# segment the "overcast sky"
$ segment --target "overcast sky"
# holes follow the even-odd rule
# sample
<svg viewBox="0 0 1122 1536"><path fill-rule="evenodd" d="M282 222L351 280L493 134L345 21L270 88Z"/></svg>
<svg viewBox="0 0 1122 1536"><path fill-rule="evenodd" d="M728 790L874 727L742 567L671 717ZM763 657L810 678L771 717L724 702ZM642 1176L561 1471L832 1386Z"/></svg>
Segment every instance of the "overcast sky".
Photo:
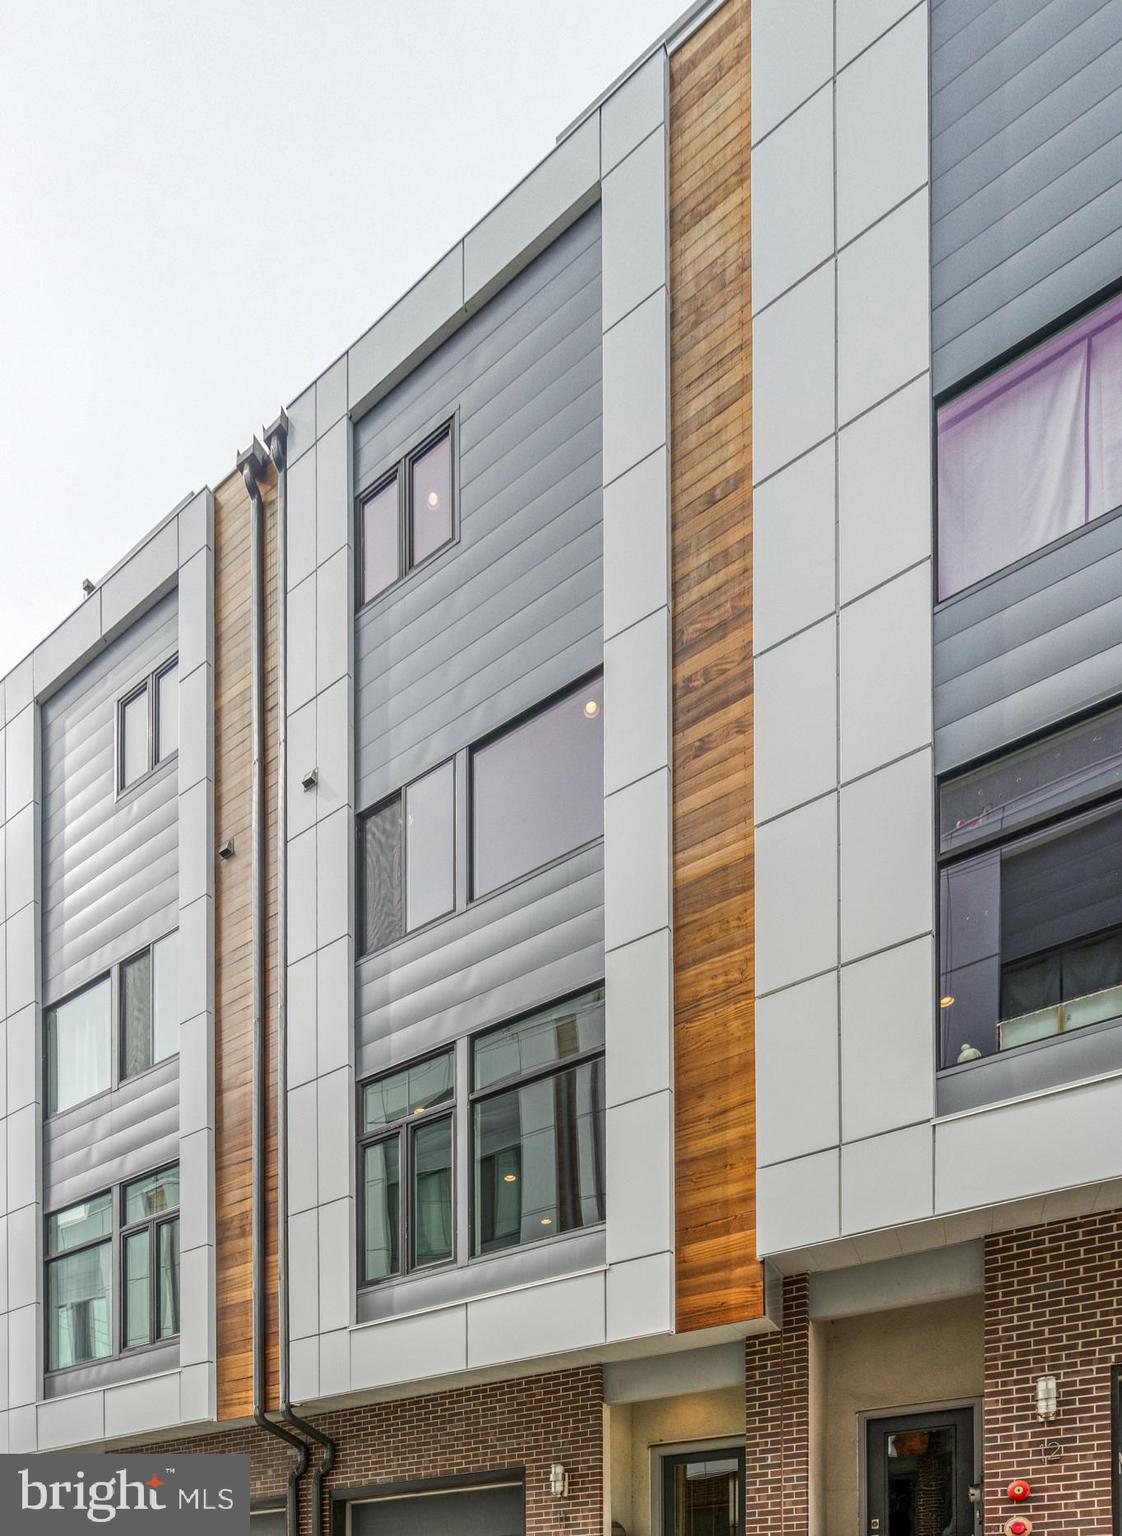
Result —
<svg viewBox="0 0 1122 1536"><path fill-rule="evenodd" d="M686 8L685 0L116 0L0 0L0 676L79 603L83 576L96 580L189 491L224 478L240 448L550 149L558 132Z"/></svg>

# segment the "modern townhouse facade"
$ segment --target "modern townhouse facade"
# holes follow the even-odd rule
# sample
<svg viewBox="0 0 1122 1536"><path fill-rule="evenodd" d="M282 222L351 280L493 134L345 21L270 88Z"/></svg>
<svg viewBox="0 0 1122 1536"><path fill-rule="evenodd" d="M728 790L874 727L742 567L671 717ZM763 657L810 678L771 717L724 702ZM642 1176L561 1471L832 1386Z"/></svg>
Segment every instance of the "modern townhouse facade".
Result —
<svg viewBox="0 0 1122 1536"><path fill-rule="evenodd" d="M19 1454L65 1448L238 1451L250 1455L255 1531L711 1536L731 1530L924 1536L1117 1530L1122 1343L1122 839L1122 566L1122 163L1117 159L1122 0L703 0L561 134L552 153L256 437L217 486L186 497L3 682L0 1444Z"/></svg>

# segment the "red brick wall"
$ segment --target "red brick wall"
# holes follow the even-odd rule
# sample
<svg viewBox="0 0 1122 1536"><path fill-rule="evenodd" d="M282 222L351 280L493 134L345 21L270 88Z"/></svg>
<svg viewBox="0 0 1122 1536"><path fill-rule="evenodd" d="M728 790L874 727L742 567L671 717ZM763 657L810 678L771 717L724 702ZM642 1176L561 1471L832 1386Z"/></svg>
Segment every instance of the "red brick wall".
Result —
<svg viewBox="0 0 1122 1536"><path fill-rule="evenodd" d="M783 1290L783 1329L746 1339L746 1472L745 1507L747 1536L805 1536L808 1527L809 1455L809 1278L804 1275L785 1278Z"/></svg>
<svg viewBox="0 0 1122 1536"><path fill-rule="evenodd" d="M603 1529L602 1374L597 1366L383 1403L315 1417L311 1420L337 1442L336 1462L326 1490L518 1468L525 1468L527 1536L563 1533L567 1536L599 1536ZM240 1428L143 1447L155 1451L244 1453L251 1456L251 1493L255 1499L283 1494L292 1454L278 1439L255 1428ZM569 1497L557 1498L548 1491L549 1466L559 1460L570 1473ZM312 1468L320 1451L313 1449L313 1460L303 1481L301 1531L310 1532ZM329 1502L325 1500L323 1530L329 1533Z"/></svg>
<svg viewBox="0 0 1122 1536"><path fill-rule="evenodd" d="M1014 1231L985 1241L985 1377L983 1414L987 1536L998 1536L1013 1507L1002 1493L1016 1475L1027 1479L1033 1490L1031 1501L1020 1509L1032 1519L1037 1536L1108 1536L1112 1529L1110 1387L1111 1365L1122 1358L1122 1212L1117 1211ZM1042 1373L1058 1377L1059 1414L1050 1427L1042 1425L1035 1416L1035 1382Z"/></svg>

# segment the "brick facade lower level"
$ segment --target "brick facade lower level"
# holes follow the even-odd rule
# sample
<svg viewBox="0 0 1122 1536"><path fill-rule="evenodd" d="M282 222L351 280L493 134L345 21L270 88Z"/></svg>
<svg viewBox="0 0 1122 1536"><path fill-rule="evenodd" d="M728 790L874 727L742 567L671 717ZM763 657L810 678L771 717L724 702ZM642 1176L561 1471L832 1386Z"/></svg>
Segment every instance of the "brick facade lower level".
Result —
<svg viewBox="0 0 1122 1536"><path fill-rule="evenodd" d="M603 1453L602 1372L595 1366L370 1405L308 1418L336 1442L335 1465L326 1483L322 1530L331 1532L330 1503L333 1490L370 1489L424 1479L439 1479L522 1469L525 1482L526 1536L603 1536ZM293 1454L276 1438L252 1426L127 1449L156 1451L241 1453L251 1456L251 1498L270 1499L283 1496ZM301 1533L311 1532L312 1469L320 1452L316 1447L301 1489ZM560 1499L549 1491L549 1467L559 1461L569 1473L569 1496Z"/></svg>

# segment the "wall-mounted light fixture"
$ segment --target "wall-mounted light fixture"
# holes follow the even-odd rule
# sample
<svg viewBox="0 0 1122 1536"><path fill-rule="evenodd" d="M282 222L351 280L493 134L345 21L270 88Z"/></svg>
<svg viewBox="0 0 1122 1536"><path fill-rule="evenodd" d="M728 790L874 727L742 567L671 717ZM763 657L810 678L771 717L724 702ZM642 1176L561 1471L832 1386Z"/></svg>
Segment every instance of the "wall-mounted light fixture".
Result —
<svg viewBox="0 0 1122 1536"><path fill-rule="evenodd" d="M83 578L82 585L82 589L85 597L92 595L96 588L94 583L88 578Z"/></svg>
<svg viewBox="0 0 1122 1536"><path fill-rule="evenodd" d="M311 768L302 776L301 781L302 788L305 792L309 791L317 785L318 781L318 770L315 768Z"/></svg>
<svg viewBox="0 0 1122 1536"><path fill-rule="evenodd" d="M1058 1410L1057 1378L1053 1375L1042 1375L1036 1381L1036 1413L1041 1422L1048 1422L1055 1418Z"/></svg>
<svg viewBox="0 0 1122 1536"><path fill-rule="evenodd" d="M218 849L218 855L221 860L225 861L229 859L233 856L235 849L234 838L226 838L220 845Z"/></svg>
<svg viewBox="0 0 1122 1536"><path fill-rule="evenodd" d="M559 1497L567 1497L569 1490L569 1474L563 1465L559 1463L551 1464L549 1476L550 1490L553 1495Z"/></svg>

